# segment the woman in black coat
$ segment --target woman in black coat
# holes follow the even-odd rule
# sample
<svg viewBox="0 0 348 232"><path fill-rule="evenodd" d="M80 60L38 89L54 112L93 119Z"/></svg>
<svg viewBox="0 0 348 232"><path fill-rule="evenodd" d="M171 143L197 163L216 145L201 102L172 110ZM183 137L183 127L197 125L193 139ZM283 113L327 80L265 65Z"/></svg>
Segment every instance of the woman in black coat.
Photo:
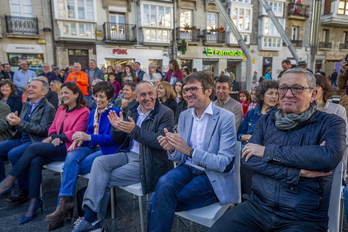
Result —
<svg viewBox="0 0 348 232"><path fill-rule="evenodd" d="M6 103L10 106L11 112L18 112L18 116L20 114L22 107L22 101L21 96L16 94L16 90L15 86L12 81L8 79L5 79L0 82L0 100Z"/></svg>

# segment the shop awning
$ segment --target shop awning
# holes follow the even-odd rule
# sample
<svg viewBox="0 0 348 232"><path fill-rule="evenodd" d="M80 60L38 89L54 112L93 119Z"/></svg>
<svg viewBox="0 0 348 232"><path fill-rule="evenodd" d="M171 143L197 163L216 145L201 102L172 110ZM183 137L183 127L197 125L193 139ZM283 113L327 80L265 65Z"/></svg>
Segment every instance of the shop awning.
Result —
<svg viewBox="0 0 348 232"><path fill-rule="evenodd" d="M6 49L7 54L8 53L25 54L42 54L43 52L43 50L41 46L40 45L24 44L9 44Z"/></svg>
<svg viewBox="0 0 348 232"><path fill-rule="evenodd" d="M328 56L324 59L327 61L340 61L345 57L339 56Z"/></svg>

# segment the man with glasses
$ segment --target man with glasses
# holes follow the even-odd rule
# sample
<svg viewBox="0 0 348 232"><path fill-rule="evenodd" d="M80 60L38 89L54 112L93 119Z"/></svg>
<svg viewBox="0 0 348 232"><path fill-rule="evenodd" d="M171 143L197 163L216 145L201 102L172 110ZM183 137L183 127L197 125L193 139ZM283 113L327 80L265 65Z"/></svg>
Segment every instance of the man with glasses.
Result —
<svg viewBox="0 0 348 232"><path fill-rule="evenodd" d="M5 63L1 66L3 66L3 70L1 72L2 79L11 79L9 80L13 81L14 74L15 73L11 71L11 67L9 63Z"/></svg>
<svg viewBox="0 0 348 232"><path fill-rule="evenodd" d="M242 151L242 160L243 164L254 171L253 179L252 192L249 199L227 212L213 225L209 231L300 231L328 231L328 210L334 170L341 160L346 148L345 122L341 117L316 110L315 98L317 93L316 89L316 80L311 72L298 68L294 68L286 71L281 77L278 90L280 105L279 109L261 117L249 142Z"/></svg>
<svg viewBox="0 0 348 232"><path fill-rule="evenodd" d="M235 117L232 113L213 104L212 100L214 96L214 83L211 77L204 72L196 72L185 77L183 92L186 96L189 108L181 113L179 117L178 128L178 133L172 133L165 129L165 135L159 136L158 140L160 144L168 153L168 158L179 164L178 166L159 179L155 192L150 197L148 205L148 232L170 232L176 211L185 211L210 205L216 202L223 204L232 203L238 200L237 184L235 181L236 170L233 168L235 159L234 148L236 140Z"/></svg>
<svg viewBox="0 0 348 232"><path fill-rule="evenodd" d="M145 81L140 81L136 87L136 99L139 104L128 111L127 115L120 114L119 118L115 112L111 111L108 117L113 128L112 136L116 143L123 144L116 154L97 157L94 161L91 169L89 183L86 191L84 195L83 207L86 211L84 218L72 232L85 231L89 231L100 227L99 221L105 216L110 188L114 186L125 186L141 182L142 185L143 195L153 191L159 178L173 167L173 163L167 159L166 153L157 141L157 137L164 134L165 128L172 131L174 124L174 116L171 110L158 102L155 89L152 83Z"/></svg>
<svg viewBox="0 0 348 232"><path fill-rule="evenodd" d="M24 93L27 89L29 87L27 87L29 83L32 78L36 77L36 73L28 69L29 66L28 65L27 61L21 61L20 64L20 70L19 70L14 73L14 77L13 80L16 87L18 91L18 94L20 94Z"/></svg>
<svg viewBox="0 0 348 232"><path fill-rule="evenodd" d="M235 125L236 131L238 131L242 121L243 113L242 105L237 101L229 96L233 89L232 79L228 76L222 75L217 78L215 82L216 82L215 88L216 90L217 100L214 101L214 104L235 114Z"/></svg>

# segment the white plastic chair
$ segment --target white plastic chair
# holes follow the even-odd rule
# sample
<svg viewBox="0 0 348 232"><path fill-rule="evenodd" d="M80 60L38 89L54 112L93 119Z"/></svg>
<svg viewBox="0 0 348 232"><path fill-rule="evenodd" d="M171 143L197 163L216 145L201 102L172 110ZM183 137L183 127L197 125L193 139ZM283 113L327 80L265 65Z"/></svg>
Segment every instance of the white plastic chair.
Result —
<svg viewBox="0 0 348 232"><path fill-rule="evenodd" d="M51 163L50 163L43 166L45 168L49 170L51 170L55 172L59 172L60 174L61 180L62 182L62 175L63 171L64 163L63 161L56 161ZM115 200L114 192L114 188L112 188L110 189L111 193L110 197L111 199L111 218L114 219L115 217L115 208L114 204ZM78 175L81 177L87 179L89 179L90 175L90 173L88 173L84 175ZM40 193L42 197L42 188L41 186Z"/></svg>
<svg viewBox="0 0 348 232"><path fill-rule="evenodd" d="M143 232L145 231L144 226L143 209L142 200L142 196L144 196L142 191L142 187L140 182L132 185L121 187L122 186L118 187L128 192L133 194L134 195L138 196L139 203L139 207L141 232Z"/></svg>
<svg viewBox="0 0 348 232"><path fill-rule="evenodd" d="M328 229L329 232L336 232L341 231L344 217L343 216L343 210L342 203L343 199L342 186L342 180L345 176L344 163L341 161L338 165L335 170L334 175L331 192L329 209L328 214L329 218Z"/></svg>
<svg viewBox="0 0 348 232"><path fill-rule="evenodd" d="M175 213L176 215L194 222L208 227L211 227L224 213L232 204L229 204L221 205L218 203L214 203L214 204L204 207L186 211L177 212ZM240 164L241 144L238 140L235 145L235 158L234 165L237 184L236 188L238 188L238 194L239 192L238 201L234 203L240 203L241 201L241 197Z"/></svg>

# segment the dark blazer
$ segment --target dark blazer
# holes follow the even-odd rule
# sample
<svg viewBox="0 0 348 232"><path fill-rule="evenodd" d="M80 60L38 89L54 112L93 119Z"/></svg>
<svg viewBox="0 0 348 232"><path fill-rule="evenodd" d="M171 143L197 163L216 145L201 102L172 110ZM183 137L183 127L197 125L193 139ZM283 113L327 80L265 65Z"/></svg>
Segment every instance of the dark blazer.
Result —
<svg viewBox="0 0 348 232"><path fill-rule="evenodd" d="M20 95L16 95L16 94L8 98L7 103L10 107L12 113L13 112L17 111L18 113L18 115L20 115L22 108L22 100Z"/></svg>
<svg viewBox="0 0 348 232"><path fill-rule="evenodd" d="M162 103L162 104L168 107L169 108L173 111L173 114L176 110L177 106L176 100L171 98L168 98L170 99L166 99L168 100Z"/></svg>
<svg viewBox="0 0 348 232"><path fill-rule="evenodd" d="M8 73L3 70L1 72L2 78L0 79L9 79L13 81L14 74L15 73L11 71Z"/></svg>
<svg viewBox="0 0 348 232"><path fill-rule="evenodd" d="M49 102L55 107L56 110L58 107L59 102L58 95L57 93L51 90L50 89L46 95L46 98L48 101Z"/></svg>
<svg viewBox="0 0 348 232"><path fill-rule="evenodd" d="M84 72L88 75L89 85L89 86L91 85L93 80L98 79L104 80L104 74L97 66L94 70L94 74L93 79L89 76L90 69L88 69Z"/></svg>
<svg viewBox="0 0 348 232"><path fill-rule="evenodd" d="M52 123L54 119L56 111L54 107L44 98L40 103L35 109L32 114L29 121L25 121L24 119L29 109L28 103L24 103L23 105L21 114L19 116L21 119L20 123L15 127L16 130L13 138L19 138L23 132L27 132L32 142L40 142L48 136L48 130Z"/></svg>
<svg viewBox="0 0 348 232"><path fill-rule="evenodd" d="M174 115L172 111L157 101L154 108L144 120L140 127L136 125L132 132L128 134L124 132L113 129L112 136L116 143L122 144L120 149L129 148L130 139L133 139L140 143L139 159L140 165L140 169L142 190L144 194L154 191L159 178L173 168L173 162L167 159L167 153L160 145L157 140L157 136L164 135L164 127L171 131L173 130L174 122ZM138 116L137 105L129 110L125 118L126 122L130 116L136 122Z"/></svg>

